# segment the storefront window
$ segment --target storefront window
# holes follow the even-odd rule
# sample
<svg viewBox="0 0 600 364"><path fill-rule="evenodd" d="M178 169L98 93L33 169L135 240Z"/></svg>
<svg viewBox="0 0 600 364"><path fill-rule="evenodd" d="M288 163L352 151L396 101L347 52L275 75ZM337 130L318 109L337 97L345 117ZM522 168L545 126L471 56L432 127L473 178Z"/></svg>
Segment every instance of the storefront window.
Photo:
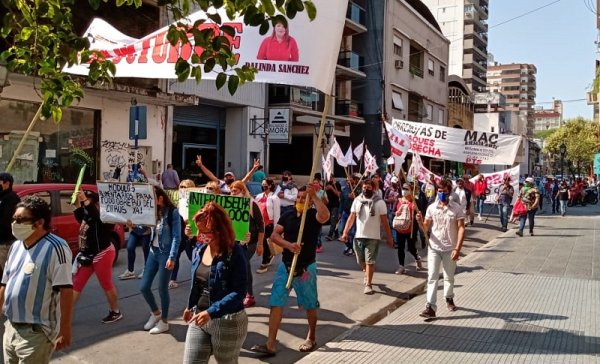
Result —
<svg viewBox="0 0 600 364"><path fill-rule="evenodd" d="M15 183L75 183L81 167L86 163L86 172L84 176L84 183L95 183L97 178L96 173L96 122L95 111L71 108L63 110L63 117L61 123L56 123L52 120L39 120L31 131L10 172L15 177ZM23 136L38 108L39 104L2 99L0 103L0 137L2 141L0 145L0 170L5 170Z"/></svg>

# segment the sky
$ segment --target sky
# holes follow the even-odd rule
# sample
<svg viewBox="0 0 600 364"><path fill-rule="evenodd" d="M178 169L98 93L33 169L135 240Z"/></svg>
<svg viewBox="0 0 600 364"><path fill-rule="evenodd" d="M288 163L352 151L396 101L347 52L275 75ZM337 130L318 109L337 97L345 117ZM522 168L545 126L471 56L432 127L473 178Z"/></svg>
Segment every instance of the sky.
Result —
<svg viewBox="0 0 600 364"><path fill-rule="evenodd" d="M494 55L495 61L503 64L516 63L533 63L537 69L537 85L536 106L549 107L553 97L564 101L564 119L582 116L591 119L593 112L591 105L587 105L586 101L566 102L568 100L585 99L594 77L594 69L597 56L597 33L595 15L585 5L591 2L595 6L596 0L489 0L489 34L488 51ZM514 20L509 20L548 4L551 5Z"/></svg>

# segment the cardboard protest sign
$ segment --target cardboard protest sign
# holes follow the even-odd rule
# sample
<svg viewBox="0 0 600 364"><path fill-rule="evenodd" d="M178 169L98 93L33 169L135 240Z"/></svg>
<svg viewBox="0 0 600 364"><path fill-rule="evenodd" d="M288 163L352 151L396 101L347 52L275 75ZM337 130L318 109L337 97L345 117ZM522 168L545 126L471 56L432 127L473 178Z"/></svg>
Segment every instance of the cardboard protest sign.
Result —
<svg viewBox="0 0 600 364"><path fill-rule="evenodd" d="M206 188L194 187L192 188L180 189L174 192L177 192L172 196L172 200L175 205L178 206L178 210L181 216L188 222L189 211L188 213L188 202L190 192L205 192Z"/></svg>
<svg viewBox="0 0 600 364"><path fill-rule="evenodd" d="M225 195L208 194L191 191L188 196L188 215L189 221L193 221L193 217L203 206L212 201L223 207L228 214L232 222L236 240L242 241L246 240L246 235L249 231L250 209L250 198L236 197ZM197 232L196 225L191 222L190 227L194 236Z"/></svg>
<svg viewBox="0 0 600 364"><path fill-rule="evenodd" d="M100 206L100 217L103 222L110 223L124 224L130 219L134 225L156 225L156 211L155 196L153 186L148 184L141 184L110 182L97 182Z"/></svg>

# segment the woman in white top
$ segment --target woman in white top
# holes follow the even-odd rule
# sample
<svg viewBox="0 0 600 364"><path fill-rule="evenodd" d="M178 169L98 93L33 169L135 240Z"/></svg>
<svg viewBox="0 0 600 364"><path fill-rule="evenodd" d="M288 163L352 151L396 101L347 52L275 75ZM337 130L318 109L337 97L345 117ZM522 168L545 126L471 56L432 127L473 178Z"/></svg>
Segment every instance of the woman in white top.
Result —
<svg viewBox="0 0 600 364"><path fill-rule="evenodd" d="M272 179L266 179L261 182L263 191L255 197L255 201L258 205L262 213L265 227L265 232L263 242L263 248L262 263L256 272L261 273L267 272L268 266L272 263L274 256L269 247L268 240L273 231L274 225L278 222L280 215L280 201L277 195L274 193L276 186Z"/></svg>

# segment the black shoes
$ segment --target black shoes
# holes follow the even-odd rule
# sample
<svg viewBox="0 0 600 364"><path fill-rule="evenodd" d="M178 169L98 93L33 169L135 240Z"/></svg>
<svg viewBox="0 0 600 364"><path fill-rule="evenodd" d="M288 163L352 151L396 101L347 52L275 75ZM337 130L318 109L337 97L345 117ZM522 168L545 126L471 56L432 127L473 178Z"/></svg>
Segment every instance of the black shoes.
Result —
<svg viewBox="0 0 600 364"><path fill-rule="evenodd" d="M523 236L523 232L521 230L517 230L519 231L516 231L516 235L520 236L521 238Z"/></svg>
<svg viewBox="0 0 600 364"><path fill-rule="evenodd" d="M446 298L446 301L447 307L449 311L455 311L457 310L457 306L454 303L453 298Z"/></svg>
<svg viewBox="0 0 600 364"><path fill-rule="evenodd" d="M110 323L118 321L122 319L123 317L122 313L120 312L115 312L111 310L108 315L104 318L102 319L102 323Z"/></svg>

